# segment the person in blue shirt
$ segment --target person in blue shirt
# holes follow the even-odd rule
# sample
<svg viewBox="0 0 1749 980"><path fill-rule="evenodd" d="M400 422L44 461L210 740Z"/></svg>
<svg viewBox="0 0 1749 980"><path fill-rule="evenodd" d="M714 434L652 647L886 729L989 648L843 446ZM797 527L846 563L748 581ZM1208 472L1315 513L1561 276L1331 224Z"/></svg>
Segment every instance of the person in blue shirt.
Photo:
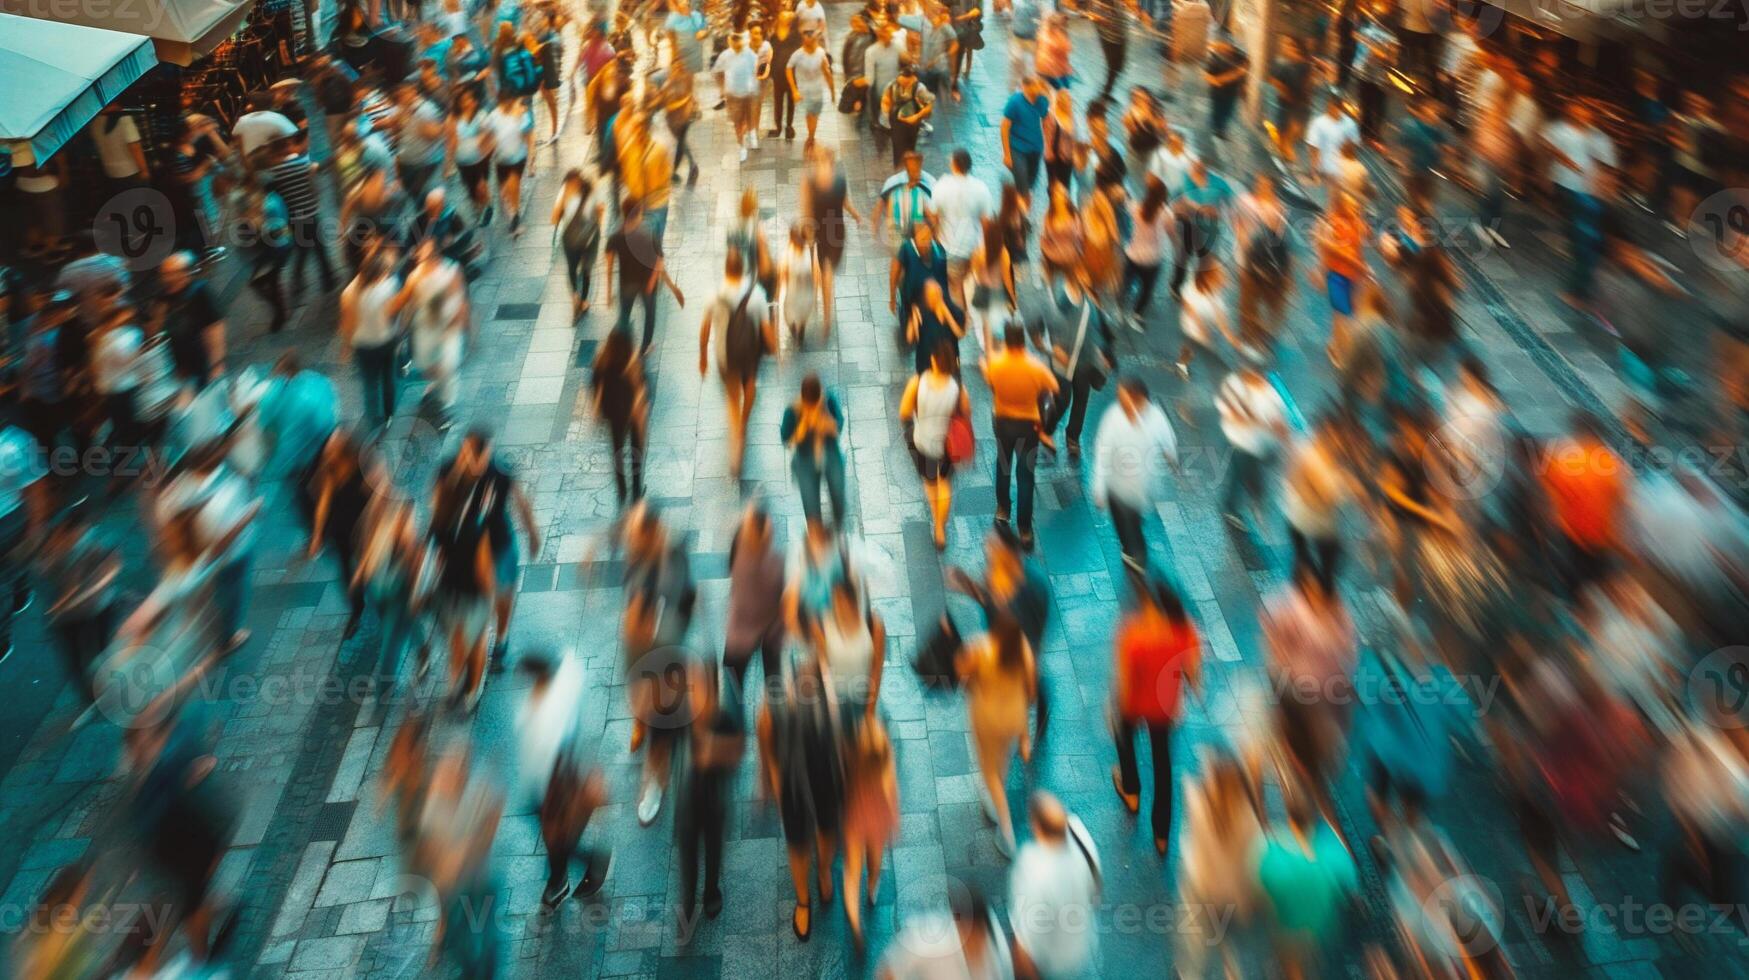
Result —
<svg viewBox="0 0 1749 980"><path fill-rule="evenodd" d="M1204 162L1196 160L1192 164L1174 202L1177 219L1177 238L1174 250L1174 266L1170 287L1174 297L1179 294L1186 274L1194 258L1198 267L1212 254L1219 237L1222 211L1231 205L1235 193L1223 177L1208 170Z"/></svg>
<svg viewBox="0 0 1749 980"><path fill-rule="evenodd" d="M706 66L706 50L709 33L708 21L703 14L693 9L689 0L677 0L674 10L664 22L675 57L683 61L689 73L695 75L702 73Z"/></svg>
<svg viewBox="0 0 1749 980"><path fill-rule="evenodd" d="M332 381L321 372L305 369L295 353L286 353L275 364L268 388L257 405L258 426L266 441L267 457L260 473L264 481L302 474L313 465L325 443L338 425L338 396Z"/></svg>
<svg viewBox="0 0 1749 980"><path fill-rule="evenodd" d="M1411 104L1411 117L1398 129L1401 148L1399 162L1404 172L1405 187L1411 202L1425 211L1431 206L1436 172L1444 163L1451 138L1438 116L1438 105L1432 98L1422 97Z"/></svg>
<svg viewBox="0 0 1749 980"><path fill-rule="evenodd" d="M820 524L822 519L820 492L824 481L833 511L834 525L842 527L846 511L845 464L839 439L845 424L845 416L836 396L825 392L818 374L810 373L802 380L799 398L786 409L780 425L780 437L792 453L791 467L801 494L804 513L810 525Z"/></svg>
<svg viewBox="0 0 1749 980"><path fill-rule="evenodd" d="M1029 202L1041 166L1044 146L1043 123L1050 105L1043 81L1030 73L1023 80L1021 89L1011 95L1004 108L1001 129L1004 165L1012 172L1017 187Z"/></svg>

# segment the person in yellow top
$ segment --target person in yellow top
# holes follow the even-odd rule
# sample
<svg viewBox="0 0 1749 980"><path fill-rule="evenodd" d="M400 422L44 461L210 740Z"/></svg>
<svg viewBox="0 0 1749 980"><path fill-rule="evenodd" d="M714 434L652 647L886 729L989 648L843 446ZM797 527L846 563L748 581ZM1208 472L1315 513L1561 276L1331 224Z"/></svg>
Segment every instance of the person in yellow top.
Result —
<svg viewBox="0 0 1749 980"><path fill-rule="evenodd" d="M1046 363L1027 351L1024 329L1018 320L1007 325L1002 351L992 354L984 364L984 373L992 394L993 432L997 447L997 524L1008 524L1010 517L1010 481L1017 455L1021 463L1018 481L1019 537L1022 545L1030 551L1034 543L1032 520L1036 458L1041 439L1040 397L1058 392L1058 381Z"/></svg>
<svg viewBox="0 0 1749 980"><path fill-rule="evenodd" d="M649 114L642 108L628 113L616 126L616 138L621 179L627 197L641 205L650 234L659 243L663 241L669 204L674 166L673 156L665 142L654 138L649 129Z"/></svg>

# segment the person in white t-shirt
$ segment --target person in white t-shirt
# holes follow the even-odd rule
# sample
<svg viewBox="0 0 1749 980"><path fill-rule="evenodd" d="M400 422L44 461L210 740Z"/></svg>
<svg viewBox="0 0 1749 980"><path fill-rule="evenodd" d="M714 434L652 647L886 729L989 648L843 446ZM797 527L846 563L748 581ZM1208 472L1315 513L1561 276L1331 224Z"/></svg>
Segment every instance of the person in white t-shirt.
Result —
<svg viewBox="0 0 1749 980"><path fill-rule="evenodd" d="M1166 191L1169 200L1181 192L1188 178L1189 172L1198 158L1194 151L1187 146L1181 132L1174 128L1168 128L1164 135L1163 143L1155 152L1148 164L1148 172L1160 181Z"/></svg>
<svg viewBox="0 0 1749 980"><path fill-rule="evenodd" d="M950 174L937 181L931 196L930 207L935 215L941 243L948 257L947 273L950 297L963 309L968 307L964 289L971 258L981 242L983 222L996 214L995 200L988 187L980 180L970 175L972 157L966 149L957 149L952 156Z"/></svg>
<svg viewBox="0 0 1749 980"><path fill-rule="evenodd" d="M731 476L740 476L747 428L754 406L758 367L764 351L776 350L778 341L767 295L747 267L746 252L732 247L726 256L723 283L702 322L699 337L699 368L701 377L708 373L710 348L716 349L718 371L724 388L729 420L729 465ZM740 336L740 331L751 331L751 336Z"/></svg>
<svg viewBox="0 0 1749 980"><path fill-rule="evenodd" d="M833 70L830 58L823 46L819 35L803 32L803 48L791 55L786 70L793 99L804 115L807 133L804 149L811 149L814 143L818 122L824 106L835 99Z"/></svg>
<svg viewBox="0 0 1749 980"><path fill-rule="evenodd" d="M1565 225L1570 269L1561 299L1580 310L1588 306L1603 244L1601 227L1606 195L1605 191L1619 162L1613 141L1595 125L1595 115L1590 106L1578 101L1567 104L1563 118L1543 127L1542 147L1549 161L1549 178L1554 186Z"/></svg>
<svg viewBox="0 0 1749 980"><path fill-rule="evenodd" d="M1342 175L1342 147L1347 144L1358 144L1360 140L1359 126L1353 117L1349 115L1341 99L1333 96L1326 103L1325 110L1308 127L1306 137L1310 164L1316 176L1340 183Z"/></svg>
<svg viewBox="0 0 1749 980"><path fill-rule="evenodd" d="M493 162L498 182L501 206L510 216L510 227L513 237L521 234L521 181L529 165L533 138L533 114L528 104L513 96L505 96L487 116L485 126L491 137Z"/></svg>
<svg viewBox="0 0 1749 980"><path fill-rule="evenodd" d="M1245 367L1228 375L1222 382L1216 398L1221 430L1232 449L1222 493L1222 509L1227 522L1243 531L1247 525L1237 509L1242 501L1255 511L1262 501L1266 468L1288 435L1286 405L1281 395L1264 375L1254 368Z"/></svg>
<svg viewBox="0 0 1749 980"><path fill-rule="evenodd" d="M723 92L740 151L740 161L746 161L749 150L758 148L756 115L760 92L759 73L759 54L749 47L744 34L730 34L729 46L720 53L713 68Z"/></svg>
<svg viewBox="0 0 1749 980"><path fill-rule="evenodd" d="M142 147L140 133L132 116L118 110L110 109L101 114L90 124L89 132L97 148L105 177L114 185L117 191L140 185L149 175L149 168Z"/></svg>
<svg viewBox="0 0 1749 980"><path fill-rule="evenodd" d="M1035 793L1030 804L1032 839L1016 853L1010 873L1009 921L1015 938L1016 953L1022 960L1020 974L1053 978L1086 976L1098 959L1098 912L1102 875L1098 854L1084 826L1052 795L1042 791Z"/></svg>
<svg viewBox="0 0 1749 980"><path fill-rule="evenodd" d="M1178 461L1176 434L1163 409L1150 399L1144 380L1131 374L1119 382L1116 401L1102 416L1095 437L1095 455L1090 494L1096 505L1109 510L1127 569L1138 576L1146 574L1148 555L1143 529L1145 513L1152 512L1161 496L1161 475Z"/></svg>
<svg viewBox="0 0 1749 980"><path fill-rule="evenodd" d="M823 45L827 42L827 33L826 13L821 0L803 0L795 6L796 27L804 38L811 36L815 38Z"/></svg>

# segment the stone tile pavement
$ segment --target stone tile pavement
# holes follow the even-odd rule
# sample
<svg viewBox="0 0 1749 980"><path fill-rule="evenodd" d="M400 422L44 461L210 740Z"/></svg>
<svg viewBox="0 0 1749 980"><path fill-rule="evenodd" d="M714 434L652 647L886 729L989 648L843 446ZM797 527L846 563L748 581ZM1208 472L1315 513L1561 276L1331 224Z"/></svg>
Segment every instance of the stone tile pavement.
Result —
<svg viewBox="0 0 1749 980"><path fill-rule="evenodd" d="M540 151L524 238L510 242L495 228L491 271L472 286L480 336L462 375L466 419L490 424L530 488L546 546L525 558L510 646L573 648L590 672L584 724L601 739L613 798L589 833L615 849L615 867L602 897L544 920L534 914L545 868L531 804L515 800L492 849L502 904L491 911L514 976L754 977L863 975L873 962L852 957L841 915L819 914L811 944L789 935L790 894L775 812L755 801L751 757L738 783L725 852L726 910L681 943L672 906L678 891L667 816L641 831L630 811L639 764L623 750L631 727L618 677L615 629L621 598L606 568L585 561L614 511L610 459L581 398L588 361L613 314L601 305L574 327L546 213L559 173L582 158L576 126L552 149ZM690 302L682 311L665 298L656 353L649 487L670 522L686 532L704 595L691 643L704 652L721 646L729 528L746 494L763 495L790 537L802 526L776 430L801 374L816 370L847 406L852 522L872 552L874 601L891 633L882 702L898 746L903 825L866 928L875 955L907 915L935 906L950 878L1003 894L1007 868L981 811L962 704L924 693L906 665L918 631L943 609L943 568L979 562L979 539L994 512L989 445L959 479L947 555L934 553L920 489L900 440L895 406L908 372L885 310L885 251L855 232L839 280L834 338L764 367L742 481L728 478L717 383L693 372L697 319L717 280L724 228L744 185L758 190L765 215L779 223L796 215L801 144L771 140L739 165L725 121L715 114L693 131L705 176L696 189L677 190L667 237L672 267ZM293 559L302 540L275 487L249 619L256 636L201 705L219 738L220 780L242 818L221 878L242 903L239 976L396 977L424 974L437 912L405 876L375 786L405 695L385 700L355 685L374 666L373 623L342 645L345 600L331 564ZM1010 798L1047 786L1085 820L1105 853L1108 903L1101 975L1163 970L1170 960L1173 886L1148 837L1113 801L1106 773L1114 758L1102 719L1122 569L1108 518L1088 501L1082 472L1064 461L1040 469L1038 551L1055 593L1043 661L1059 721L1031 768L1010 773ZM1211 644L1205 690L1175 740L1176 765L1192 770L1198 744L1242 736L1259 721L1257 596L1282 579L1288 545L1280 532L1233 536L1214 506L1226 456L1206 396L1179 432L1186 467L1151 534L1155 561L1181 581ZM0 831L17 844L0 850L0 909L28 904L60 863L117 841L125 810L114 727L99 724L69 735L74 696L45 683L30 692L54 703L0 782ZM1461 310L1475 344L1534 430L1558 428L1566 406L1590 396L1522 346L1507 317L1514 308L1540 324L1537 282L1468 290ZM1699 967L1742 973L1715 950L1648 938L1548 936L1516 923L1507 953L1525 975L1683 976ZM994 25L965 104L939 101L935 132L922 147L933 171L956 145L973 149L979 178L1000 181L997 129L1008 70ZM1465 790L1435 808L1479 873L1513 887L1530 873L1481 758L1463 772ZM1302 287L1292 301L1294 336L1278 373L1304 414L1330 396L1321 299ZM440 734L474 740L489 772L508 773L520 683L509 674L492 681L477 716ZM1582 904L1656 895L1648 857L1590 855L1584 871L1565 869ZM357 417L358 388L338 355L332 306L313 299L288 335L305 357L337 378L349 417ZM1124 334L1119 359L1165 394L1178 390L1165 369L1177 345L1169 297L1159 300L1146 335ZM402 486L421 496L444 449L433 430L401 418L383 443ZM860 208L888 174L887 158L830 112L820 138L841 148ZM240 325L266 322L250 296L231 306L238 360L270 357L283 342ZM1355 948L1390 931L1377 912L1378 870L1361 854L1376 900L1337 969L1356 972ZM1352 772L1338 798L1345 831L1356 841L1372 833ZM1160 83L1153 52L1136 52L1125 82ZM1102 74L1089 28L1078 25L1081 76ZM973 379L977 419L987 418L987 392ZM1370 588L1357 570L1350 587L1363 608Z"/></svg>

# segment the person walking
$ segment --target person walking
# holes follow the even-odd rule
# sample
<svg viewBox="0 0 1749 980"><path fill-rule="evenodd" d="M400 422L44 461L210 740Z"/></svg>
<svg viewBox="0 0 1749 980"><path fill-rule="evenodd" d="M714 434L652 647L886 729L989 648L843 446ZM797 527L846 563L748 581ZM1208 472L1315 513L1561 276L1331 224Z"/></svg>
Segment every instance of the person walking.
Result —
<svg viewBox="0 0 1749 980"><path fill-rule="evenodd" d="M782 138L793 141L795 135L794 120L797 103L794 84L790 77L789 64L794 55L804 47L805 39L795 26L796 13L790 9L779 13L769 40L771 55L767 68L770 84L773 112L772 127L767 133L768 138Z"/></svg>
<svg viewBox="0 0 1749 980"><path fill-rule="evenodd" d="M619 311L615 330L629 332L633 306L641 301L644 308L644 321L639 357L646 356L654 340L658 286L667 286L679 307L684 308L684 296L668 273L664 253L659 241L645 224L643 208L633 200L621 205L621 227L608 239L606 247L607 262L608 302L613 301L615 267L618 266Z"/></svg>
<svg viewBox="0 0 1749 980"><path fill-rule="evenodd" d="M1017 305L1014 264L1008 249L1007 237L998 217L983 221L979 241L970 260L970 278L972 282L968 329L974 327L981 358L996 350ZM1012 197L1013 189L1011 184L1005 190L1005 199Z"/></svg>
<svg viewBox="0 0 1749 980"><path fill-rule="evenodd" d="M731 479L740 477L747 429L753 410L759 366L767 352L776 350L778 341L766 293L746 265L745 252L731 249L726 257L723 282L711 307L706 312L699 333L699 376L707 374L710 347L716 347L719 375L724 386L729 424L728 454Z"/></svg>
<svg viewBox="0 0 1749 980"><path fill-rule="evenodd" d="M722 661L738 691L745 690L747 671L755 651L760 655L764 686L768 689L779 682L786 630L781 608L786 582L786 563L783 553L775 546L772 520L764 507L755 502L744 508L730 545L728 613Z"/></svg>
<svg viewBox="0 0 1749 980"><path fill-rule="evenodd" d="M485 124L491 134L492 162L496 175L501 206L510 216L510 228L513 238L521 234L521 185L524 174L529 168L534 136L532 112L520 98L506 94L486 117Z"/></svg>
<svg viewBox="0 0 1749 980"><path fill-rule="evenodd" d="M726 829L732 817L731 808L736 774L745 752L746 728L740 687L731 679L722 678L714 663L692 664L687 689L691 718L686 727L688 759L677 805L675 828L680 860L680 901L682 940L689 938L695 918L699 866L702 858L704 877L701 908L706 917L715 919L722 910L721 868Z"/></svg>
<svg viewBox="0 0 1749 980"><path fill-rule="evenodd" d="M1005 787L1007 774L1017 747L1023 761L1030 761L1033 752L1028 720L1038 692L1038 671L1035 652L1013 617L1001 614L992 621L987 632L968 639L956 657L956 668L965 685L969 722L977 755L987 810L998 830L998 849L1006 856L1013 856L1016 844Z"/></svg>
<svg viewBox="0 0 1749 980"><path fill-rule="evenodd" d="M790 56L783 69L788 84L786 89L780 81L777 87L785 90L787 98L792 101L791 111L799 110L803 116L806 130L805 150L814 148L819 119L826 105L836 103L835 80L831 58L824 47L819 34L804 32L800 49ZM793 136L793 129L786 122L786 138Z"/></svg>
<svg viewBox="0 0 1749 980"><path fill-rule="evenodd" d="M871 907L877 903L884 853L900 834L900 804L896 762L892 742L878 715L871 713L851 735L847 746L843 830L843 872L842 895L853 942L859 951L864 947L862 916L864 900Z"/></svg>
<svg viewBox="0 0 1749 980"><path fill-rule="evenodd" d="M962 432L970 433L970 399L958 376L959 363L955 347L944 341L933 348L927 370L913 376L900 399L899 418L911 427L911 454L924 485L925 495L933 521L933 540L938 551L945 550L947 521L952 505L952 474L955 463L949 452L950 431L957 420Z"/></svg>
<svg viewBox="0 0 1749 980"><path fill-rule="evenodd" d="M643 496L643 466L647 436L649 405L648 388L641 357L637 354L629 334L622 331L609 331L602 341L591 366L590 385L592 410L597 419L606 423L610 434L616 497L620 507Z"/></svg>
<svg viewBox="0 0 1749 980"><path fill-rule="evenodd" d="M450 524L463 539L483 538L491 572L487 584L495 621L494 639L488 670L494 674L503 672L508 653L509 627L514 607L521 561L511 515L527 537L530 557L539 557L541 538L533 506L508 462L496 451L491 433L480 426L469 430L454 455L440 467L437 477L438 492L433 505L433 523Z"/></svg>
<svg viewBox="0 0 1749 980"><path fill-rule="evenodd" d="M1025 330L1017 321L1008 323L1002 350L986 359L984 373L992 396L993 432L996 443L996 468L997 526L1010 525L1011 486L1018 500L1019 541L1029 551L1033 543L1033 505L1036 458L1041 439L1041 398L1058 395L1060 384L1050 369L1026 349ZM1019 465L1018 476L1014 476L1017 457Z"/></svg>
<svg viewBox="0 0 1749 980"><path fill-rule="evenodd" d="M1043 129L1045 119L1052 107L1043 80L1030 73L1023 78L1019 89L1010 96L1004 107L1001 134L1004 166L1012 172L1015 186L1023 197L1023 210L1027 210L1042 166L1045 146Z"/></svg>
<svg viewBox="0 0 1749 980"><path fill-rule="evenodd" d="M881 98L881 115L891 133L892 154L895 167L902 166L907 155L915 151L920 133L934 110L934 96L928 87L919 80L916 66L907 61L900 66L896 79L883 90Z"/></svg>
<svg viewBox="0 0 1749 980"><path fill-rule="evenodd" d="M1172 227L1172 212L1168 205L1167 187L1156 177L1147 175L1142 199L1131 206L1131 234L1124 248L1125 268L1123 281L1119 291L1120 304L1128 307L1128 323L1136 332L1145 332L1146 315L1164 264L1168 236Z"/></svg>
<svg viewBox="0 0 1749 980"><path fill-rule="evenodd" d="M1014 934L1015 959L1019 975L1046 978L1067 978L1087 975L1098 958L1100 925L1097 917L1104 878L1099 853L1085 825L1052 794L1041 789L1032 795L1028 807L1032 838L1018 850L1009 873L1009 922Z"/></svg>
<svg viewBox="0 0 1749 980"><path fill-rule="evenodd" d="M1152 761L1152 807L1150 821L1155 851L1164 858L1171 844L1174 774L1171 752L1172 732L1180 717L1185 688L1195 691L1200 683L1201 640L1177 593L1164 582L1154 581L1137 589L1138 604L1120 623L1114 648L1112 722L1119 762L1112 770L1112 782L1126 810L1135 815L1139 811L1140 781L1135 743L1138 732L1146 727Z"/></svg>
<svg viewBox="0 0 1749 980"><path fill-rule="evenodd" d="M1177 437L1165 412L1151 400L1145 383L1139 376L1131 374L1120 379L1115 403L1102 416L1095 437L1095 463L1091 479L1090 495L1095 504L1109 511L1127 570L1138 582L1147 574L1148 556L1143 516L1154 511L1161 497L1160 474L1163 467L1177 467L1178 457Z"/></svg>
<svg viewBox="0 0 1749 980"><path fill-rule="evenodd" d="M565 176L555 202L552 219L562 244L572 299L572 317L574 322L588 312L590 288L596 255L599 248L605 207L595 186L578 169L572 169Z"/></svg>
<svg viewBox="0 0 1749 980"><path fill-rule="evenodd" d="M394 304L409 311L412 362L426 382L422 405L435 409L439 429L445 431L453 424L459 386L458 376L473 327L472 311L467 292L465 274L459 264L441 254L435 240L427 239L415 251L413 267Z"/></svg>
<svg viewBox="0 0 1749 980"><path fill-rule="evenodd" d="M1221 496L1221 506L1226 519L1235 529L1244 530L1248 526L1238 510L1242 501L1254 512L1263 502L1265 471L1287 437L1286 407L1281 395L1261 372L1251 367L1242 367L1222 380L1216 400L1221 430L1232 448Z"/></svg>
<svg viewBox="0 0 1749 980"><path fill-rule="evenodd" d="M402 284L393 274L395 257L392 251L380 249L370 255L358 275L341 293L339 328L345 351L356 361L363 391L365 420L375 429L385 425L394 415L397 395L396 360L403 337L399 315L404 307Z"/></svg>
<svg viewBox="0 0 1749 980"><path fill-rule="evenodd" d="M829 339L835 319L835 272L843 257L849 229L845 216L859 223L863 220L849 200L847 180L832 151L816 147L811 168L802 186L801 197L802 220L817 260L823 322L822 340ZM805 49L795 57L804 58L808 53Z"/></svg>
<svg viewBox="0 0 1749 980"><path fill-rule="evenodd" d="M807 942L813 929L810 872L817 881L821 903L831 903L834 891L830 867L843 829L846 778L842 741L844 729L839 719L837 705L816 661L807 661L781 672L782 684L773 684L758 719L762 779L777 802L796 903L792 913L792 928L799 941ZM859 901L861 897L846 895L846 901Z"/></svg>
<svg viewBox="0 0 1749 980"><path fill-rule="evenodd" d="M1115 365L1113 351L1114 341L1108 319L1089 290L1085 264L1076 266L1056 290L1038 321L1042 328L1043 342L1050 349L1053 369L1056 373L1059 394L1043 424L1043 432L1053 435L1067 416L1066 447L1070 460L1078 460L1081 454L1080 441L1089 400L1093 390L1103 388Z"/></svg>
<svg viewBox="0 0 1749 980"><path fill-rule="evenodd" d="M826 392L817 374L809 373L802 380L798 399L785 410L780 427L780 437L791 453L791 470L801 494L804 513L811 524L821 521L820 491L823 482L832 507L834 525L842 527L846 516L845 463L840 445L845 416L836 395Z"/></svg>
<svg viewBox="0 0 1749 980"><path fill-rule="evenodd" d="M324 294L332 292L337 287L337 280L320 225L320 198L314 182L316 167L307 154L288 147L280 151L276 161L261 168L268 189L277 194L285 203L293 253L287 264L293 267L294 287L301 291L304 285L307 265L314 260Z"/></svg>
<svg viewBox="0 0 1749 980"><path fill-rule="evenodd" d="M789 336L798 349L802 346L808 326L817 305L818 285L821 273L816 253L807 246L806 230L799 224L790 226L788 243L779 262L777 271L781 286L782 319Z"/></svg>
<svg viewBox="0 0 1749 980"><path fill-rule="evenodd" d="M739 152L739 161L746 162L749 150L758 149L756 114L760 92L758 53L748 46L745 35L736 32L729 35L729 46L720 53L713 67L725 99Z"/></svg>
<svg viewBox="0 0 1749 980"><path fill-rule="evenodd" d="M979 179L971 176L972 158L968 151L962 148L954 151L951 158L950 173L936 181L930 202L938 228L938 236L948 258L947 283L949 296L956 305L965 308L969 305L965 286L973 255L982 241L984 223L996 217L996 203L987 186Z"/></svg>
<svg viewBox="0 0 1749 980"><path fill-rule="evenodd" d="M949 260L946 251L935 238L933 227L924 219L911 224L907 238L898 248L889 268L889 310L897 316L900 328L909 335L919 314L926 285L932 282L943 290L948 288ZM918 370L926 366L930 347L917 352Z"/></svg>

